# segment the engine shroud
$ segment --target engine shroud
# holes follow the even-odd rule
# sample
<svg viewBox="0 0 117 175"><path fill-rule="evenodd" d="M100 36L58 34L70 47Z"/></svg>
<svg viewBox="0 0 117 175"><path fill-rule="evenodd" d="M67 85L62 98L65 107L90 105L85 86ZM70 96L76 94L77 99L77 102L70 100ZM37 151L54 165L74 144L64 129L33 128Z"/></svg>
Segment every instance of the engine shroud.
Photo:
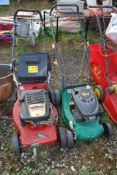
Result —
<svg viewBox="0 0 117 175"><path fill-rule="evenodd" d="M20 107L20 118L23 123L30 122L30 121L35 122L47 121L49 119L50 109L50 103L49 99L48 92L42 89L38 89L40 90L30 90L22 92L19 97Z"/></svg>
<svg viewBox="0 0 117 175"><path fill-rule="evenodd" d="M94 118L97 114L98 116L99 110L99 104L97 99L92 88L89 86L90 87L85 86L87 87L77 88L79 89L74 89L72 92L72 98L74 102L75 106L75 108L79 113L80 111L80 113L84 119L89 119Z"/></svg>

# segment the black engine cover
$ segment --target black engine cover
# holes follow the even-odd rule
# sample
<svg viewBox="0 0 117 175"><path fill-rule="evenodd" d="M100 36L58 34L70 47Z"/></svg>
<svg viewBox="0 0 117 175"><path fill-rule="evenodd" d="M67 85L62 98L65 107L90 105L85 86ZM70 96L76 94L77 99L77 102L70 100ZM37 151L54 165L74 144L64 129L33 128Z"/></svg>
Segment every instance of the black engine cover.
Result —
<svg viewBox="0 0 117 175"><path fill-rule="evenodd" d="M72 91L73 100L74 100L76 108L79 109L80 113L85 117L87 118L89 116L94 116L99 113L99 106L98 101L95 95L93 90L90 86L86 86L86 87L79 88Z"/></svg>
<svg viewBox="0 0 117 175"><path fill-rule="evenodd" d="M43 121L47 121L49 119L50 115L50 103L49 99L48 92L42 89L37 89L39 90L28 90L21 93L19 97L20 109L20 118L23 123L29 122L31 121L35 123ZM33 112L34 110L34 115L32 117L30 110L31 107L32 109L32 114ZM43 106L44 104L44 109L45 109L42 115L40 112L43 110ZM35 112L36 109L37 112Z"/></svg>

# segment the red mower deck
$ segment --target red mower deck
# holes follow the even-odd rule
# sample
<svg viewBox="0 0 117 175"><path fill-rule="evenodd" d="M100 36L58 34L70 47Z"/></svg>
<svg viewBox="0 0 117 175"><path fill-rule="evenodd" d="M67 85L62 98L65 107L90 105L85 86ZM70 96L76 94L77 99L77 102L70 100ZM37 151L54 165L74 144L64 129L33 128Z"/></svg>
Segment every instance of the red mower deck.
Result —
<svg viewBox="0 0 117 175"><path fill-rule="evenodd" d="M90 63L93 79L94 77L95 82L99 85L104 89L105 95L104 99L102 103L104 107L109 114L112 119L116 124L117 122L117 93L114 93L110 95L108 91L108 79L106 69L106 58L101 48L101 45L99 44L92 44L89 46L90 50ZM106 54L107 54L109 62L109 65L108 70L110 74L110 79L111 85L116 84L117 84L117 76L116 72L117 68L117 51L108 50Z"/></svg>

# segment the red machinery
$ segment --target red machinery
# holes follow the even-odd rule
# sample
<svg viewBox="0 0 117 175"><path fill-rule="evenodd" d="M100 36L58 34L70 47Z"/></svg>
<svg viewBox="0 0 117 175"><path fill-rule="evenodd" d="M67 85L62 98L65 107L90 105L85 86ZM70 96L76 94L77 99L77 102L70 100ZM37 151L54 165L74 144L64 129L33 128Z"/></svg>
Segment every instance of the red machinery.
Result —
<svg viewBox="0 0 117 175"><path fill-rule="evenodd" d="M12 64L14 75L14 81L16 82L17 90L17 97L13 110L13 119L16 130L12 137L12 142L14 153L19 156L21 153L21 147L26 148L30 147L35 148L39 145L42 144L42 145L55 143L57 140L57 130L56 123L58 115L57 111L55 107L51 101L51 94L48 88L49 78L49 73L51 69L50 58L49 60L49 55L47 52L43 53L22 54L18 56L18 65L17 65L14 53L14 46L16 45L17 29L18 25L15 25L14 26L13 47L12 52L13 50L12 57ZM17 10L14 16L14 20L15 24L17 24L17 18L18 12L22 11L29 12L31 11L29 10ZM40 11L37 11L33 10L31 12L35 13L39 13L40 19L43 23L43 20ZM54 99L55 103L59 102L59 99ZM52 96L53 97L57 97L55 92ZM17 74L16 72L17 69Z"/></svg>
<svg viewBox="0 0 117 175"><path fill-rule="evenodd" d="M100 18L99 16L96 16L97 23L98 25L101 38L101 43L95 44L90 44L89 48L90 50L90 63L92 75L97 85L95 88L95 91L97 96L102 103L104 107L114 122L117 123L117 50L113 49L113 46L110 44L108 44L104 37L103 32L101 27ZM108 7L107 5L106 7L102 6L101 8L110 8L110 6ZM95 6L92 8L99 8L99 6Z"/></svg>
<svg viewBox="0 0 117 175"><path fill-rule="evenodd" d="M103 49L102 49L100 44L93 44L89 46L90 50L90 63L91 67L92 75L95 81L99 86L95 87L95 90L97 95L102 102L103 105L106 110L107 111L114 122L117 123L117 95L116 91L117 81L117 51L109 50L106 52L107 56L103 51ZM107 66L106 60L107 58L108 60L108 64ZM109 56L108 57L108 58L105 57ZM109 77L108 75L109 72ZM107 68L108 65L108 69ZM108 72L106 71L108 70Z"/></svg>
<svg viewBox="0 0 117 175"><path fill-rule="evenodd" d="M50 119L45 122L44 120L40 122L39 121L37 118L37 120L38 122L31 123L33 121L29 122L26 122L26 125L22 125L22 122L20 118L19 109L21 109L21 101L17 100L14 106L13 111L13 118L14 122L18 135L20 143L25 148L27 148L32 145L33 146L38 146L39 144L43 144L43 145L47 144L51 144L56 142L57 140L56 124L56 120L58 115L57 111L54 105L52 103L51 106L48 118L48 119ZM38 83L40 84L24 84L22 85L23 91L21 92L26 92L30 90L34 90L32 91L39 90L45 90L45 92L48 92L48 85L44 83L42 84ZM14 150L18 153L16 150L16 149L20 149L18 147ZM16 132L15 134L15 140L16 138ZM36 126L36 123L38 124ZM39 122L39 125L38 123Z"/></svg>

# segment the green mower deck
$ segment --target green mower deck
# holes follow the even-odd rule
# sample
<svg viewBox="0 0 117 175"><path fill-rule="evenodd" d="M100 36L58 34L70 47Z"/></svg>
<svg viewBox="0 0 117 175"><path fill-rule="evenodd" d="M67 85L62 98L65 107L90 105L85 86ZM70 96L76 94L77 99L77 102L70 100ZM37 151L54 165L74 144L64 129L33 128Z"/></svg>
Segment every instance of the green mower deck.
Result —
<svg viewBox="0 0 117 175"><path fill-rule="evenodd" d="M74 86L68 86L63 88L61 92L62 94L62 116L67 127L67 128L71 129L74 133L77 140L78 141L90 141L95 140L100 137L104 133L104 129L102 125L102 124L99 123L99 121L100 117L97 117L97 119L89 121L85 121L78 123L75 119L70 108L70 104L72 96L71 94L71 90L72 90L79 87L80 88L84 86L85 85L78 85ZM71 128L70 123L72 123L73 127L74 128Z"/></svg>

